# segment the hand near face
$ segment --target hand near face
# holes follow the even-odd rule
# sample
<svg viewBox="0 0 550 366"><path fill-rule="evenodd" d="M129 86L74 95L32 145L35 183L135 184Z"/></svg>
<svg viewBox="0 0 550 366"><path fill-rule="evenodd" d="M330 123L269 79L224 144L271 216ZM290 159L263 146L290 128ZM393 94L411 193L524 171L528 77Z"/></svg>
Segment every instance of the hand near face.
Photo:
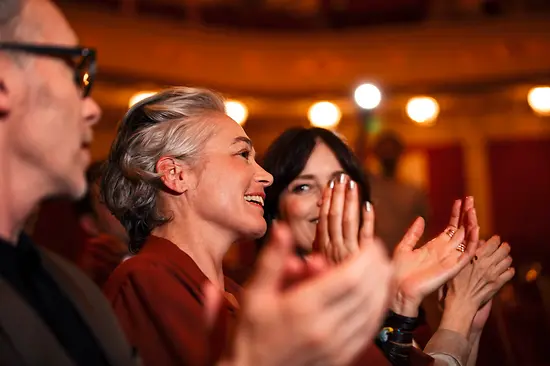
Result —
<svg viewBox="0 0 550 366"><path fill-rule="evenodd" d="M248 286L244 289L240 318L232 345L232 359L234 365L282 365L286 366L310 364L344 365L356 357L372 339L378 330L385 312L390 286L391 266L382 246L376 242L362 249L352 258L341 265L329 268L314 276L310 276L290 287L284 286L289 260L292 255L292 238L287 228L279 224L274 226L270 242L261 255L256 272ZM206 289L207 319L211 323L216 307L211 299L216 297L216 290Z"/></svg>
<svg viewBox="0 0 550 366"><path fill-rule="evenodd" d="M357 184L349 179L346 175L342 174L339 178L332 181L324 191L317 227L314 247L322 253L329 263L339 263L358 252L361 248L374 240L374 213L369 202L361 207ZM361 221L361 209L362 211L362 224Z"/></svg>
<svg viewBox="0 0 550 366"><path fill-rule="evenodd" d="M456 201L453 207L449 227L442 233L420 248L414 249L424 230L424 221L421 217L415 221L395 250L393 261L397 286L397 295L392 305L392 310L399 314L413 317L417 315L417 309L424 297L435 291L453 277L470 262L474 255L477 247L479 232L472 198L467 198L465 204L466 211L464 225L457 229L461 215L461 201ZM459 246L463 241L466 248L465 252L458 250Z"/></svg>
<svg viewBox="0 0 550 366"><path fill-rule="evenodd" d="M486 242L481 243L472 262L462 269L459 274L448 282L444 306L442 325L446 328L457 328L455 330L467 335L481 332L489 315L491 299L507 282L511 280L515 272L511 265L510 246L506 243L501 243L499 236L494 236Z"/></svg>

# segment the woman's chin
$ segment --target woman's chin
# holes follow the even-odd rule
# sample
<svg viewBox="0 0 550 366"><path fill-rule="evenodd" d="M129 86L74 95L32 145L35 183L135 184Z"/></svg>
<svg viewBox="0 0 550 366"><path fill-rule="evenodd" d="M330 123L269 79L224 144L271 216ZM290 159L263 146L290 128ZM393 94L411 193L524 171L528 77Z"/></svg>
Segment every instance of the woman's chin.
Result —
<svg viewBox="0 0 550 366"><path fill-rule="evenodd" d="M248 222L247 227L241 230L241 237L246 240L255 240L260 238L264 236L267 230L267 224L263 218L260 220L255 220L255 223Z"/></svg>

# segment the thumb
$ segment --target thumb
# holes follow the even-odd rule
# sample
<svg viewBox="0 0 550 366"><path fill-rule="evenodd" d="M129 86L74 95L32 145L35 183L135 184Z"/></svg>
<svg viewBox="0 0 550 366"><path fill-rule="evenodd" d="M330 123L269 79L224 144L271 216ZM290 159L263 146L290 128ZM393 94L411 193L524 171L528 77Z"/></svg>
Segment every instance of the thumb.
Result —
<svg viewBox="0 0 550 366"><path fill-rule="evenodd" d="M285 224L274 222L271 234L267 244L261 253L254 272L247 288L251 290L274 290L281 287L283 283L287 260L292 251L293 243L292 235L289 228Z"/></svg>
<svg viewBox="0 0 550 366"><path fill-rule="evenodd" d="M422 217L418 217L407 231L405 235L401 241L396 248L396 251L400 251L404 250L409 251L413 250L417 243L423 235L425 226L425 222Z"/></svg>
<svg viewBox="0 0 550 366"><path fill-rule="evenodd" d="M208 281L203 285L204 303L204 313L206 325L209 330L213 328L219 316L222 306L222 302L223 296L221 292L212 282Z"/></svg>

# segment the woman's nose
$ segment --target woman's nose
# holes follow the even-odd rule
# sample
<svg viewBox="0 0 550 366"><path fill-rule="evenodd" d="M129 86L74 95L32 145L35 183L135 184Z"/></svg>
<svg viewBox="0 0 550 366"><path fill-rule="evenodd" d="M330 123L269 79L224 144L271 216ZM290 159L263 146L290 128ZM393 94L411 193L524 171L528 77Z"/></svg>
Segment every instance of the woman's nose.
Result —
<svg viewBox="0 0 550 366"><path fill-rule="evenodd" d="M328 182L325 186L322 186L317 189L317 197L318 195L317 206L320 207L321 207L323 202L324 188L325 190L328 186Z"/></svg>

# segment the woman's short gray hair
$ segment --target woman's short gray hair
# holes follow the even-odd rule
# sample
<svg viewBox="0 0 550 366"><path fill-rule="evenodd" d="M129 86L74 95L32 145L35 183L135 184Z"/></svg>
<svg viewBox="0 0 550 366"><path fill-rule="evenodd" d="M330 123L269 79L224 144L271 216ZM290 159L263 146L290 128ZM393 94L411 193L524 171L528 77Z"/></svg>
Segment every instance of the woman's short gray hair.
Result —
<svg viewBox="0 0 550 366"><path fill-rule="evenodd" d="M125 227L130 237L130 250L137 253L144 241L154 228L167 222L171 219L160 212L157 203L158 192L162 189L163 185L156 171L156 165L161 157L174 157L192 165L196 163L204 146L214 131L214 127L204 117L213 112L225 112L224 100L218 93L205 89L182 87L177 87L164 90L135 104L125 115L120 125L102 173L101 186L102 199L110 210Z"/></svg>

